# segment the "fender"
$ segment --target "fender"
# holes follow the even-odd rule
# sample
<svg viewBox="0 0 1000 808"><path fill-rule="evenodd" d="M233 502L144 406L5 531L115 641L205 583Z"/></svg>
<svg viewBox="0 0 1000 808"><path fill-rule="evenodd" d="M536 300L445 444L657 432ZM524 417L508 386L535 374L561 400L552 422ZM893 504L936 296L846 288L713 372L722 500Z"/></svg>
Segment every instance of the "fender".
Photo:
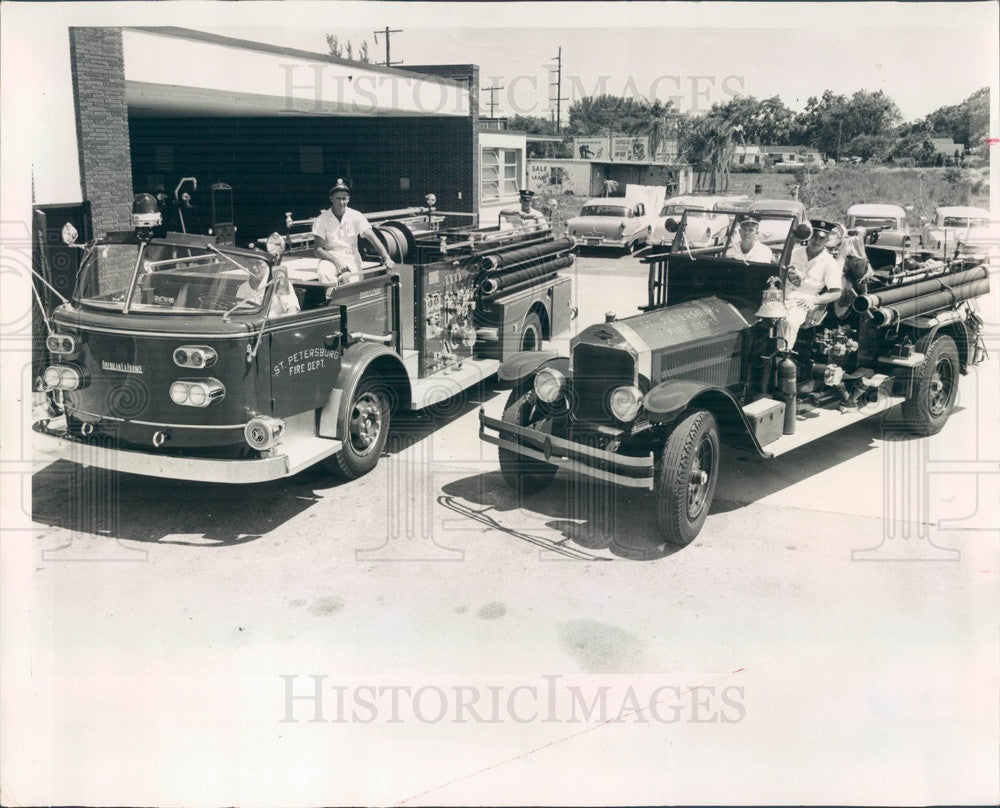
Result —
<svg viewBox="0 0 1000 808"><path fill-rule="evenodd" d="M405 381L405 395L409 398L409 386L408 375L398 355L390 348L381 344L369 342L361 342L348 347L343 354L341 370L327 400L320 412L318 433L320 437L344 439L343 435L338 434L338 425L346 413L359 383L369 368L376 362L387 367Z"/></svg>
<svg viewBox="0 0 1000 808"><path fill-rule="evenodd" d="M516 387L527 378L533 375L545 365L557 359L563 359L568 369L568 358L560 355L557 351L531 351L519 353L502 363L498 370L498 386L502 389L510 389Z"/></svg>
<svg viewBox="0 0 1000 808"><path fill-rule="evenodd" d="M651 421L668 424L672 422L686 410L693 407L709 410L715 415L722 433L729 441L739 447L755 452L764 457L771 456L760 444L738 402L727 390L705 382L683 379L664 381L652 388L643 398L643 406Z"/></svg>

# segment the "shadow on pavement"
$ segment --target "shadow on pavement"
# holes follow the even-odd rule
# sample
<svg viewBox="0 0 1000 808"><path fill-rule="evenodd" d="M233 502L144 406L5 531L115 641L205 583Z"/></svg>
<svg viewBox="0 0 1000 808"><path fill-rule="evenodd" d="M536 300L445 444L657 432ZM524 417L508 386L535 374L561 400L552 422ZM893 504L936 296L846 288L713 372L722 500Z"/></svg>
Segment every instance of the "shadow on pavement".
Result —
<svg viewBox="0 0 1000 808"><path fill-rule="evenodd" d="M548 489L519 499L498 471L459 479L444 486L439 502L457 513L526 542L558 552L559 547L566 555L597 560L611 556L639 560L664 558L681 549L665 545L657 533L655 493L637 489L616 488L585 477L559 472ZM875 440L909 440L918 438L902 430L897 422L874 419L857 423L778 458L764 459L727 446L723 448L721 471L710 516L735 511L875 449ZM562 540L550 538L551 530L562 534ZM881 465L871 473L881 475Z"/></svg>

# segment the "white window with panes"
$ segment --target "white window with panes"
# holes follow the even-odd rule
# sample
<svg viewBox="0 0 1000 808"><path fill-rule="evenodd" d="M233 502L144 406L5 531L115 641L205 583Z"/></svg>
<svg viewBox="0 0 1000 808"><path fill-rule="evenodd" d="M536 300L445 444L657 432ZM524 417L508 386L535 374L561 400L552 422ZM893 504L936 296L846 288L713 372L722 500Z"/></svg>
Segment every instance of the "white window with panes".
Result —
<svg viewBox="0 0 1000 808"><path fill-rule="evenodd" d="M483 148L482 153L481 170L482 176L481 199L483 203L508 199L517 197L520 189L521 163L521 152L515 149Z"/></svg>

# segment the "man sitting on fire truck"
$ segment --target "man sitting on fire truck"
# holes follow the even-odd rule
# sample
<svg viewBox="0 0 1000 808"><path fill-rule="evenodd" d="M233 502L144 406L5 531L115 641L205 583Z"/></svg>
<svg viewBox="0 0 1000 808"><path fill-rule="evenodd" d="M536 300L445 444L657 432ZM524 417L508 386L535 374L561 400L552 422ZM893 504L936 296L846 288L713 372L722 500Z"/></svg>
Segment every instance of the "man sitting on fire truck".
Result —
<svg viewBox="0 0 1000 808"><path fill-rule="evenodd" d="M361 271L362 261L358 246L358 237L363 236L371 243L381 257L386 267L391 270L395 265L365 216L357 210L348 207L350 188L345 180L338 178L330 191L331 207L321 212L312 224L312 232L316 239L315 253L320 259L317 272L320 281L327 284L348 283L359 280L357 273Z"/></svg>
<svg viewBox="0 0 1000 808"><path fill-rule="evenodd" d="M504 222L515 227L534 224L543 225L548 224L544 213L534 208L532 203L536 192L526 189L519 190L520 203L519 207L503 209L500 214Z"/></svg>
<svg viewBox="0 0 1000 808"><path fill-rule="evenodd" d="M811 220L812 232L805 246L796 245L792 251L785 289L786 317L779 322L778 336L783 340L781 347L786 350L793 350L799 330L812 310L838 300L843 286L843 271L841 265L827 249L827 245L837 225L823 220Z"/></svg>

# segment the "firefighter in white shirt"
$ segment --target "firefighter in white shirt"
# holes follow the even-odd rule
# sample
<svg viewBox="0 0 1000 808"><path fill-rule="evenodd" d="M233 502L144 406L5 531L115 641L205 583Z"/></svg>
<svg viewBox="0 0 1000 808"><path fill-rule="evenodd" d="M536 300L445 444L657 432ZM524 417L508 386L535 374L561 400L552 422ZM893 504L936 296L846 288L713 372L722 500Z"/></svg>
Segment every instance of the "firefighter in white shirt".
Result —
<svg viewBox="0 0 1000 808"><path fill-rule="evenodd" d="M338 178L330 191L331 207L321 212L313 223L312 232L316 239L316 254L320 259L317 271L319 280L324 283L348 283L358 280L357 274L361 268L361 258L357 241L359 236L365 237L378 252L387 268L391 270L395 265L364 215L348 206L350 198L350 188L344 180Z"/></svg>
<svg viewBox="0 0 1000 808"><path fill-rule="evenodd" d="M507 222L517 226L532 224L546 225L547 221L545 214L533 207L533 199L536 193L530 190L524 189L519 192L519 200L520 204L518 208L503 209L500 214Z"/></svg>
<svg viewBox="0 0 1000 808"><path fill-rule="evenodd" d="M826 245L837 226L825 220L811 220L812 233L806 245L798 245L793 248L785 288L786 317L779 322L778 336L783 340L781 347L788 350L793 349L800 328L811 311L818 306L824 306L839 299L843 285L843 271L841 265L827 249Z"/></svg>
<svg viewBox="0 0 1000 808"><path fill-rule="evenodd" d="M728 258L742 260L746 262L767 263L773 263L774 255L770 248L758 240L758 234L760 219L754 216L746 216L740 220L738 227L739 240L734 240L724 256Z"/></svg>

